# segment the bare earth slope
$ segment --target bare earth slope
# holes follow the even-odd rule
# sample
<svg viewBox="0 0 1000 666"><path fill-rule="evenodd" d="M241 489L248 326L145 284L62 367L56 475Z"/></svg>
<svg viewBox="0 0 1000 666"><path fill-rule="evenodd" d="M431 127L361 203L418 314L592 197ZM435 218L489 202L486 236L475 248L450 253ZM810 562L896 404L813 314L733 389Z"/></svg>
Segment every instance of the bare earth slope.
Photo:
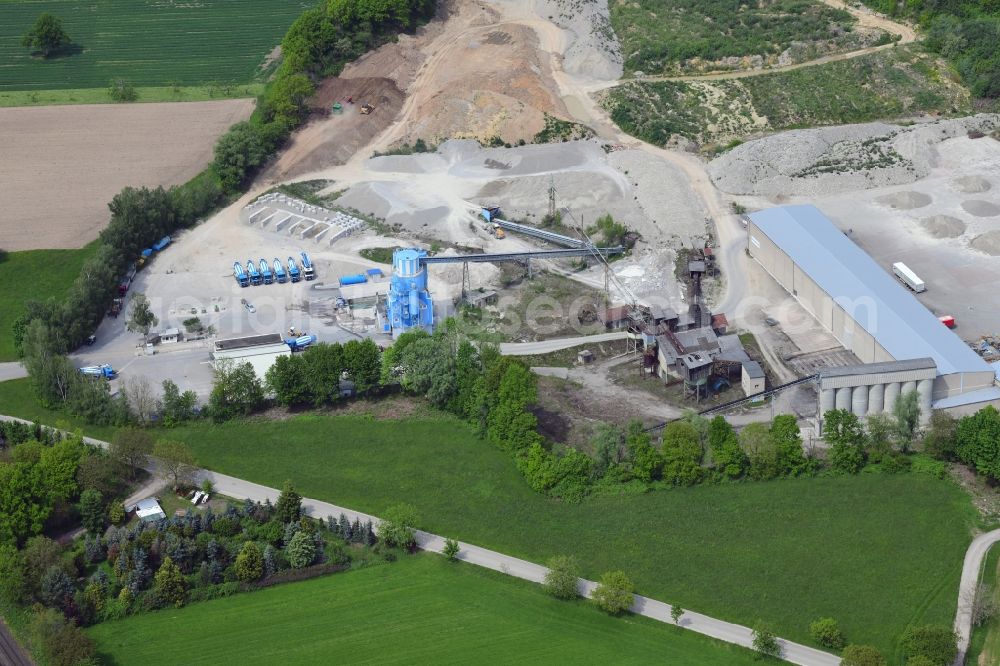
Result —
<svg viewBox="0 0 1000 666"><path fill-rule="evenodd" d="M0 197L4 212L0 220L0 248L8 251L47 248L77 248L94 239L108 220L107 202L124 186L179 185L199 173L212 158L213 142L231 125L250 116L254 104L252 100L227 100L207 102L2 108L0 112Z"/></svg>

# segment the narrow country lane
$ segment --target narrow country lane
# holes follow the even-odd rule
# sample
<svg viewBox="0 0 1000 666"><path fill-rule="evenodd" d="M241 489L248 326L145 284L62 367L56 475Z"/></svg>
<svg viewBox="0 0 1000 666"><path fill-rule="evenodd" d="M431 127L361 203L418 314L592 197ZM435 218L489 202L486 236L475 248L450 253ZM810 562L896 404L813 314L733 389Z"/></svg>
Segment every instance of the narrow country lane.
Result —
<svg viewBox="0 0 1000 666"><path fill-rule="evenodd" d="M953 666L962 666L968 650L971 636L972 624L972 611L984 561L991 547L1000 541L1000 528L976 537L968 549L965 558L959 587L958 600L954 629L958 635L958 654Z"/></svg>

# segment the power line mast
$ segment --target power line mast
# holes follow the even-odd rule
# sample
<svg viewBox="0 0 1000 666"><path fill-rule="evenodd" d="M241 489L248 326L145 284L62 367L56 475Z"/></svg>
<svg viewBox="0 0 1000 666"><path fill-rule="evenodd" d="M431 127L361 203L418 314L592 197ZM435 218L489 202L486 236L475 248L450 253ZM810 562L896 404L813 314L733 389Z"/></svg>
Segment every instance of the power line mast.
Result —
<svg viewBox="0 0 1000 666"><path fill-rule="evenodd" d="M554 222L556 218L556 191L554 183L554 176L550 173L550 181L548 191L548 219Z"/></svg>

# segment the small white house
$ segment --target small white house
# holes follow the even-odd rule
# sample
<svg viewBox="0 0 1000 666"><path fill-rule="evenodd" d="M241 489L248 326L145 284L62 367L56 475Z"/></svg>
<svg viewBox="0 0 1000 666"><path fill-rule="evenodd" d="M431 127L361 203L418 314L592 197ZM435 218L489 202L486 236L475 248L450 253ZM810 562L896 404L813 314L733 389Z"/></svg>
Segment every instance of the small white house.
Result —
<svg viewBox="0 0 1000 666"><path fill-rule="evenodd" d="M180 338L180 333L178 328L169 328L160 334L160 343L163 344L177 343Z"/></svg>
<svg viewBox="0 0 1000 666"><path fill-rule="evenodd" d="M763 370L759 363L752 361L744 361L742 365L741 380L743 390L746 396L748 397L762 393L765 389L766 378Z"/></svg>

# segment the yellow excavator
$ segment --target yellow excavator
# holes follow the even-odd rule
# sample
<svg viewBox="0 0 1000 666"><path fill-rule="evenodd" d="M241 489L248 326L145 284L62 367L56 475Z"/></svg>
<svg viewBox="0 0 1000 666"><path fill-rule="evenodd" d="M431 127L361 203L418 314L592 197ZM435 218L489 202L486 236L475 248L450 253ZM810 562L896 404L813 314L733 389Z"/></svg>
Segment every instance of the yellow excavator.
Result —
<svg viewBox="0 0 1000 666"><path fill-rule="evenodd" d="M360 106L360 113L364 115L371 114L376 108L372 105L367 103Z"/></svg>

